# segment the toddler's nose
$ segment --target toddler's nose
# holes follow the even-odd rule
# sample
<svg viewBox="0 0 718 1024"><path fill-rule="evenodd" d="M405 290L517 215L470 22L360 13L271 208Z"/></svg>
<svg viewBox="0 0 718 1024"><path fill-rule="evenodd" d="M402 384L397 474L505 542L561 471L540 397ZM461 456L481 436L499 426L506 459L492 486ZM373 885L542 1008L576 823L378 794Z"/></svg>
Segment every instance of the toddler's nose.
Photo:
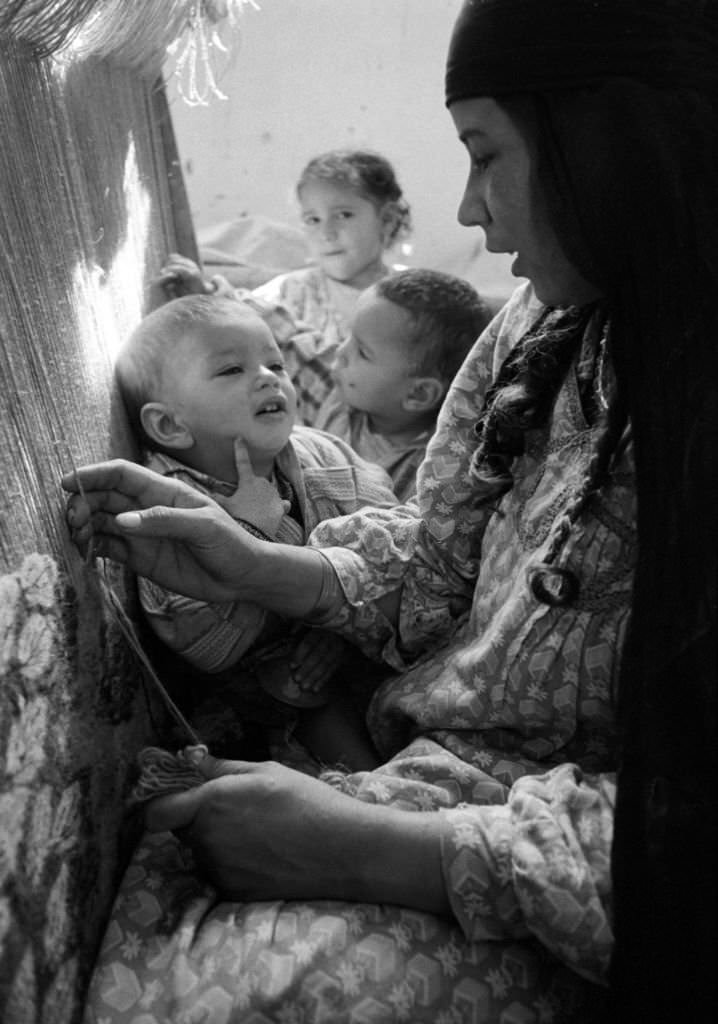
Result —
<svg viewBox="0 0 718 1024"><path fill-rule="evenodd" d="M350 342L350 340L346 340L337 349L335 361L335 366L340 367L345 367L348 363L348 353Z"/></svg>
<svg viewBox="0 0 718 1024"><path fill-rule="evenodd" d="M279 380L278 376L272 368L267 366L261 366L258 373L257 380L259 387L274 386L279 386Z"/></svg>

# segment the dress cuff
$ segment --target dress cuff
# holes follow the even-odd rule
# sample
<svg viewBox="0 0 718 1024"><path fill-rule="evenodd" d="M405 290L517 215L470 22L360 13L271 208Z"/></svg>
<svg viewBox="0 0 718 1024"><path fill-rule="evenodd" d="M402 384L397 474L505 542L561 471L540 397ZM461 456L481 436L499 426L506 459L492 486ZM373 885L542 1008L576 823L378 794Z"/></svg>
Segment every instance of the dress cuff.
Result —
<svg viewBox="0 0 718 1024"><path fill-rule="evenodd" d="M447 893L455 918L469 941L492 940L526 936L528 932L515 893L512 868L512 825L510 808L505 805L490 805L485 807L457 808L444 812L449 825L442 839L442 866Z"/></svg>
<svg viewBox="0 0 718 1024"><path fill-rule="evenodd" d="M319 594L313 607L302 620L314 626L319 626L332 620L346 603L346 599L335 570L331 562L318 548L317 552L321 557L322 578Z"/></svg>

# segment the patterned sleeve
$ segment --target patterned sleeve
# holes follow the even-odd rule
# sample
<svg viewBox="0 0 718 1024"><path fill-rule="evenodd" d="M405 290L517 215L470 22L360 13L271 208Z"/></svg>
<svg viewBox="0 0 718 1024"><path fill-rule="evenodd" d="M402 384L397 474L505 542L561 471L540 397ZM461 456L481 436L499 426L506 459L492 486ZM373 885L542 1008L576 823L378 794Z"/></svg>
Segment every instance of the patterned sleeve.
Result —
<svg viewBox="0 0 718 1024"><path fill-rule="evenodd" d="M459 807L443 812L450 825L442 844L442 862L446 887L455 917L470 941L533 935L572 969L593 981L606 982L613 941L611 922L611 847L615 798L615 776L586 776L574 765L563 765L542 775L523 777L511 788L506 805Z"/></svg>
<svg viewBox="0 0 718 1024"><path fill-rule="evenodd" d="M164 588L145 578L137 578L140 601L146 620L155 633L165 644L195 667L205 672L215 673L236 664L258 637L266 625L267 613L256 605L244 602L221 604L210 604L180 595Z"/></svg>
<svg viewBox="0 0 718 1024"><path fill-rule="evenodd" d="M399 670L424 650L449 638L461 614L468 610L478 571L481 541L491 511L476 507L477 487L470 473L470 463L477 445L475 425L481 411L485 393L504 357L541 310L531 292L521 287L480 337L455 379L438 418L436 431L428 446L426 457L418 472L417 499L390 511L368 510L318 525L308 543L321 548L338 575L347 603L320 624L346 634L372 657L382 658ZM389 622L375 602L401 587L401 601L398 623Z"/></svg>

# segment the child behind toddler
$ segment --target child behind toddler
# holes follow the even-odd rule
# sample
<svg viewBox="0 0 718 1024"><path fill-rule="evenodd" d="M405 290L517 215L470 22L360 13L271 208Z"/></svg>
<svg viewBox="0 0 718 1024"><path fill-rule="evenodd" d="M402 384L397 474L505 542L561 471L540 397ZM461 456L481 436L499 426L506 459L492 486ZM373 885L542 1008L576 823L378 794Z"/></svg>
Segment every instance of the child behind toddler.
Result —
<svg viewBox="0 0 718 1024"><path fill-rule="evenodd" d="M148 315L131 335L117 359L116 375L128 413L145 451L145 464L160 474L176 477L219 501L245 528L266 538L301 545L320 520L350 513L366 505L387 506L397 504L387 476L377 467L360 459L346 443L314 428L295 426L295 393L276 342L264 321L238 300L216 296L194 295L172 300ZM142 577L138 582L141 605L148 623L165 644L201 672L213 674L224 695L242 709L241 687L254 677L271 696L265 700L304 708L321 705L317 711L301 711L300 731L313 755L323 762L338 758L354 768L371 766L374 754L346 728L341 711L329 700L327 685L344 652L343 642L318 630L298 630L246 601L212 605L167 590ZM251 652L256 674L239 672Z"/></svg>
<svg viewBox="0 0 718 1024"><path fill-rule="evenodd" d="M428 269L412 268L380 278L360 294L347 339L339 345L332 346L332 360L324 348L321 375L307 374L308 367L318 368L311 354L324 346L321 336L297 323L286 308L269 304L246 292L226 292L257 312L269 326L299 387L314 379L312 401L304 405L304 423L311 412L311 424L344 440L362 457L383 467L391 478L395 494L402 503L415 493L415 477L446 391L466 355L492 317L492 311L469 283L455 276ZM173 256L167 269L173 268L183 288L194 289L206 287L199 267L185 257ZM325 394L320 406L313 408L314 397Z"/></svg>
<svg viewBox="0 0 718 1024"><path fill-rule="evenodd" d="M492 314L471 285L459 278L433 270L411 269L383 278L364 291L358 302L349 339L340 346L334 368L335 387L319 409L314 425L346 441L360 456L383 467L392 479L394 491L401 502L411 499L416 490L416 472L424 456L445 392L468 352L489 321Z"/></svg>
<svg viewBox="0 0 718 1024"><path fill-rule="evenodd" d="M234 289L220 274L207 281L195 263L173 253L163 274L169 289L179 286L179 293L214 291L254 300L258 311L266 318L280 342L291 334L293 343L286 354L288 370L297 390L299 422L312 425L319 406L332 388L331 370L338 347L348 336L358 297L365 288L391 273L393 268L386 262L386 253L411 231L410 211L390 162L372 151L336 149L314 157L302 170L295 190L314 265L278 275L252 291Z"/></svg>

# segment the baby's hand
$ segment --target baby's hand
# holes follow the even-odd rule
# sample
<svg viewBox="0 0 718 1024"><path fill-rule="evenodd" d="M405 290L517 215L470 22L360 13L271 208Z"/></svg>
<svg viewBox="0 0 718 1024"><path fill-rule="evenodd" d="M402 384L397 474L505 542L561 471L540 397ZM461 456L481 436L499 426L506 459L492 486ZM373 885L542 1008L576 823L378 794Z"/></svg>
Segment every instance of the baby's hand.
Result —
<svg viewBox="0 0 718 1024"><path fill-rule="evenodd" d="M337 670L342 662L347 648L346 642L334 633L318 629L314 629L306 632L293 650L291 658L292 679L303 692L317 692L327 683Z"/></svg>
<svg viewBox="0 0 718 1024"><path fill-rule="evenodd" d="M214 496L219 504L234 518L252 525L269 538L273 539L285 514L289 511L290 503L280 498L275 486L269 480L255 475L246 446L242 438L236 438L234 444L235 463L237 471L238 481L236 490L229 496Z"/></svg>
<svg viewBox="0 0 718 1024"><path fill-rule="evenodd" d="M191 294L206 294L215 291L214 285L204 275L199 265L192 260L179 254L171 253L156 280L164 292L167 299L169 299Z"/></svg>

